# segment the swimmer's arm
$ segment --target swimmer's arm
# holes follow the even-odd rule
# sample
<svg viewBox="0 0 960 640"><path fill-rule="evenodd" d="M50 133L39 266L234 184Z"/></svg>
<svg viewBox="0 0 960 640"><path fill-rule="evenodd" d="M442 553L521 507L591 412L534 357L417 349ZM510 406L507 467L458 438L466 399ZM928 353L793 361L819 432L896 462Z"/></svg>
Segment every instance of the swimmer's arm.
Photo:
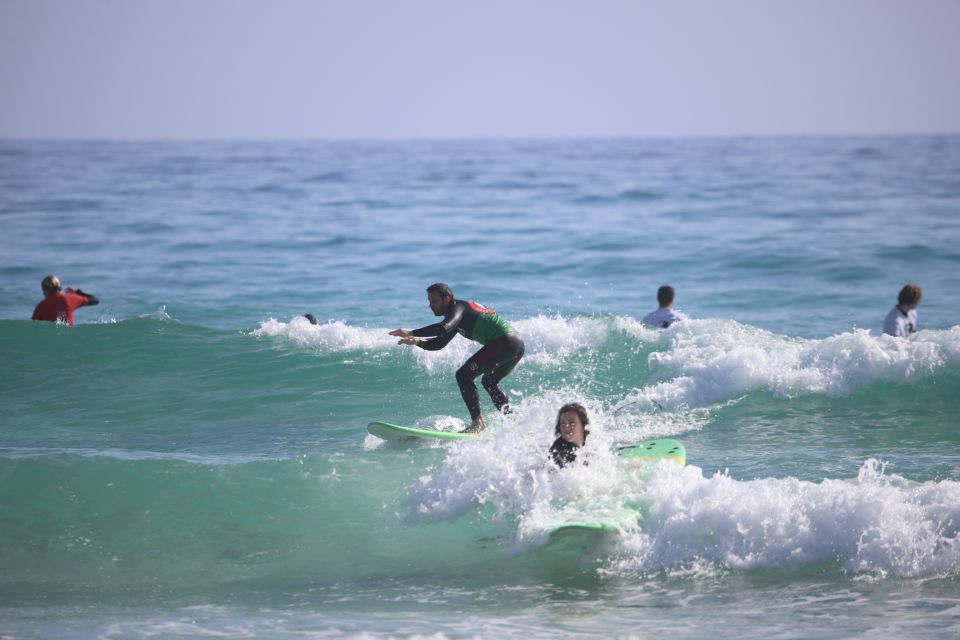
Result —
<svg viewBox="0 0 960 640"><path fill-rule="evenodd" d="M99 299L92 294L87 293L79 289L75 289L71 287L66 288L66 293L73 293L84 297L88 300L84 306L93 306L99 304Z"/></svg>

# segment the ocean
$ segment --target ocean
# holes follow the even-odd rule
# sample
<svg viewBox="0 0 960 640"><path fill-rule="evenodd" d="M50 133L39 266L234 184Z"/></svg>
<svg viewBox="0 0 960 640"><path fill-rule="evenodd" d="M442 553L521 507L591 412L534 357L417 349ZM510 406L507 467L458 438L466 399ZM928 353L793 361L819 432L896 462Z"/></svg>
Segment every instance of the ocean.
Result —
<svg viewBox="0 0 960 640"><path fill-rule="evenodd" d="M0 140L0 638L416 638L596 636L650 638L945 638L960 634L960 136L428 141L137 142ZM433 324L424 289L437 280L498 312L523 334L527 355L503 384L515 412L501 417L480 389L489 430L477 440L448 443L387 443L365 432L371 420L454 430L468 419L453 373L479 346L460 336L438 353L398 345L387 331ZM641 501L647 513L641 525L578 548L546 544L566 510ZM583 402L591 417L586 464L557 470L545 462L558 407ZM683 442L689 464L656 463L642 482L621 482L615 469L617 447L661 436ZM77 310L75 327L29 320L48 273L99 297L100 305ZM904 339L882 335L883 320L904 283L923 286L918 332ZM662 284L671 284L688 319L661 331L641 324Z"/></svg>

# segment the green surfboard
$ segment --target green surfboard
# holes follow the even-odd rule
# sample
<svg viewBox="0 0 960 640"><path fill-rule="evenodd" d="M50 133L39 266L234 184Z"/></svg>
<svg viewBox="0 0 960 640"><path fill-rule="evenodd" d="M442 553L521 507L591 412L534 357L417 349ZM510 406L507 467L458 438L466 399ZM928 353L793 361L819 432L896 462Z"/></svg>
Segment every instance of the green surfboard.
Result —
<svg viewBox="0 0 960 640"><path fill-rule="evenodd" d="M407 440L415 440L420 439L424 440L455 441L475 438L479 434L453 432L402 426L383 422L370 422L367 427L369 433L382 439L390 441Z"/></svg>
<svg viewBox="0 0 960 640"><path fill-rule="evenodd" d="M619 456L632 462L644 462L658 460L672 460L682 465L686 465L686 454L684 446L678 441L671 439L658 439L643 442L619 449Z"/></svg>
<svg viewBox="0 0 960 640"><path fill-rule="evenodd" d="M635 526L643 519L643 508L635 505L625 505L615 513L604 514L601 518L593 519L588 517L581 520L570 521L549 531L549 545L565 537L576 536L596 537L605 534L619 533ZM656 439L619 449L619 457L626 463L626 469L633 470L640 468L647 463L660 460L672 460L682 465L686 465L686 454L684 446L678 441L670 439Z"/></svg>

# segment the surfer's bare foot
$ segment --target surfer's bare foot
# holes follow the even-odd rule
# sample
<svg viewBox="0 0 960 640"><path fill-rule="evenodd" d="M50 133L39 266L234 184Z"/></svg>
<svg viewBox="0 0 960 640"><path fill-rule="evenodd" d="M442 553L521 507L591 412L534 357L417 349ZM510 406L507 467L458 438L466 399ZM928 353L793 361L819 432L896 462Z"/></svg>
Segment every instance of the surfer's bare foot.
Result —
<svg viewBox="0 0 960 640"><path fill-rule="evenodd" d="M482 417L481 417L474 420L469 426L464 429L459 432L461 433L479 433L485 429L485 425Z"/></svg>

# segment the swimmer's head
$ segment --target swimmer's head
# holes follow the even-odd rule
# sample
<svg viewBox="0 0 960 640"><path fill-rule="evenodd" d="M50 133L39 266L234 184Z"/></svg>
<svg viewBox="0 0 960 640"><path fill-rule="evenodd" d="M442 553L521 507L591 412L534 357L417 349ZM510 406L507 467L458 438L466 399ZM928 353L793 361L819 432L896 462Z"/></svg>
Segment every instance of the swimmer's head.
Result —
<svg viewBox="0 0 960 640"><path fill-rule="evenodd" d="M922 298L922 290L920 286L913 284L907 284L900 290L898 297L898 303L902 308L911 309L919 305Z"/></svg>
<svg viewBox="0 0 960 640"><path fill-rule="evenodd" d="M316 325L319 323L314 315L310 313L306 313L303 317L307 319L312 325Z"/></svg>
<svg viewBox="0 0 960 640"><path fill-rule="evenodd" d="M668 285L664 285L658 288L657 297L658 303L663 307L667 306L673 303L675 295L675 291L673 287Z"/></svg>
<svg viewBox="0 0 960 640"><path fill-rule="evenodd" d="M54 294L60 291L62 287L59 278L55 275L51 274L43 279L41 285L43 292L48 295Z"/></svg>
<svg viewBox="0 0 960 640"><path fill-rule="evenodd" d="M562 406L559 410L557 415L557 419L555 427L555 435L559 436L563 435L562 427L565 414L572 414L579 419L580 426L583 430L584 438L590 433L586 428L590 421L587 415L586 409L579 403L569 403Z"/></svg>

